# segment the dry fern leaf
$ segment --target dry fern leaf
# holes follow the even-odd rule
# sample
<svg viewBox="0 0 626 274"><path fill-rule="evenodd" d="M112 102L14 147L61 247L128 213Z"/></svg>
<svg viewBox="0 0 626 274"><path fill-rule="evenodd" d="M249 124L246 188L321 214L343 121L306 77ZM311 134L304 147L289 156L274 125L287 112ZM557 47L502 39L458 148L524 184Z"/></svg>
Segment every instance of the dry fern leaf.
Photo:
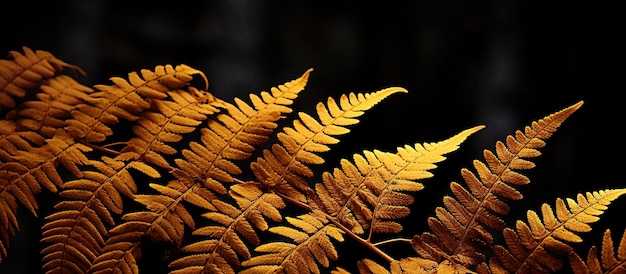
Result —
<svg viewBox="0 0 626 274"><path fill-rule="evenodd" d="M413 237L413 247L422 257L440 262L442 257L452 257L454 261L470 265L476 265L484 260L485 245L491 244L493 236L487 231L488 228L500 230L504 227L504 222L501 217L509 214L510 209L505 201L522 199L523 195L513 187L530 183L529 179L517 171L533 168L535 164L528 159L540 156L539 149L545 146L545 142L570 115L580 108L584 102L580 102L548 116L526 127L523 132L518 130L514 136L507 136L506 143L496 142L496 154L488 150L484 150L485 163L475 160L474 164L477 174L463 168L461 172L467 186L454 182L449 185L455 197L444 196L444 207L436 208L436 217L428 218L428 224L431 231Z"/></svg>
<svg viewBox="0 0 626 274"><path fill-rule="evenodd" d="M206 128L201 129L201 143L191 142L190 149L186 149L181 152L186 159L177 159L176 163L189 177L199 180L206 180L205 184L208 188L216 180L224 182L233 182L231 175L239 175L242 171L230 161L237 160L245 160L252 156L255 146L266 143L277 126L276 122L282 114L292 112L289 106L306 85L311 69L309 69L301 77L271 89L271 94L267 92L261 92L260 97L253 94L249 95L253 106L235 97L235 105L224 102L222 106L227 113L221 113L214 119L209 120Z"/></svg>
<svg viewBox="0 0 626 274"><path fill-rule="evenodd" d="M587 257L587 262L585 263L575 252L571 252L569 255L570 266L575 274L590 274L613 273L622 273L626 272L626 230L622 235L617 251L617 257L616 255L613 242L611 235L611 231L608 228L604 233L602 242L601 255L600 261L598 258L597 250L596 246L592 246L589 251Z"/></svg>
<svg viewBox="0 0 626 274"><path fill-rule="evenodd" d="M31 131L38 132L47 138L52 138L57 130L66 126L65 120L71 117L70 113L76 106L85 102L93 89L82 85L67 75L60 75L50 79L41 81L39 88L41 92L36 94L37 100L23 102L18 108L14 118L18 127L18 130L23 131L27 130Z"/></svg>
<svg viewBox="0 0 626 274"><path fill-rule="evenodd" d="M253 183L232 184L228 195L236 201L237 207L221 200L213 200L216 210L201 215L212 221L213 225L204 226L195 230L192 235L202 236L202 240L193 243L182 247L179 252L191 254L182 257L170 263L171 273L208 272L219 269L222 273L233 273L240 269L241 262L250 258L251 254L248 244L255 246L260 245L260 240L255 229L266 231L269 227L267 218L275 222L283 220L280 212L286 205L278 195L271 193L265 193Z"/></svg>
<svg viewBox="0 0 626 274"><path fill-rule="evenodd" d="M17 202L22 203L35 217L38 206L35 196L41 192L42 187L54 192L65 183L57 170L59 164L63 165L69 172L76 172L76 165L86 163L88 158L82 153L92 150L81 144L75 144L71 138L59 132L54 138L46 140L47 143L40 147L33 147L25 140L16 135L11 138L2 138L1 144L4 150L11 145L17 145L10 148L12 162L0 163L0 252L0 262L2 257L6 255L6 250L9 240L19 228L16 216L18 206Z"/></svg>
<svg viewBox="0 0 626 274"><path fill-rule="evenodd" d="M309 189L306 179L312 177L313 173L307 165L320 164L325 161L315 153L325 152L330 149L327 145L339 143L339 140L331 136L343 135L350 131L345 127L358 123L358 117L373 106L392 94L399 92L407 92L404 88L393 87L371 93L342 95L338 105L335 100L329 97L327 101L327 106L320 102L316 108L320 121L305 113L299 113L299 119L293 120L293 127L284 127L282 132L278 133L277 137L281 144L274 144L270 150L264 150L263 157L259 157L250 167L259 182L267 189L273 189L278 192L301 201L306 201L305 196L300 192Z"/></svg>
<svg viewBox="0 0 626 274"><path fill-rule="evenodd" d="M94 85L98 91L91 93L91 98L84 104L80 104L71 113L73 119L68 120L67 130L76 138L90 142L101 142L114 133L109 125L117 124L120 118L131 121L135 121L139 118L137 115L152 107L152 100L160 100L166 98L169 91L179 89L188 85L195 75L199 75L208 83L203 73L186 65L179 65L175 67L168 65L156 67L154 72L145 69L141 71L141 76L136 72L128 73L128 81L120 77L111 77L112 85Z"/></svg>
<svg viewBox="0 0 626 274"><path fill-rule="evenodd" d="M124 162L102 156L102 161L91 161L90 165L95 169L82 171L82 178L66 182L59 196L63 199L54 206L55 212L46 217L46 222L42 227L42 237L41 242L48 245L42 249L44 268L51 273L58 271L69 271L73 273L83 273L87 271L96 257L100 255L107 233L107 227L115 224L114 215L122 214L123 206L122 196L133 197L137 191L137 187L128 169L140 169L144 167L138 162Z"/></svg>
<svg viewBox="0 0 626 274"><path fill-rule="evenodd" d="M168 155L170 156L178 152L175 148L167 144L180 142L183 138L183 135L193 132L198 126L210 116L220 111L218 107L221 105L220 101L214 98L208 99L206 103L202 103L190 93L182 90L166 92L171 100L156 100L152 102L153 106L151 110L142 113L136 124L132 127L132 131L137 136L132 138L127 142L125 147L121 150L121 154L129 154L120 157L127 159L142 160L147 163L171 170L172 168L170 164L162 155ZM190 89L195 90L191 86Z"/></svg>
<svg viewBox="0 0 626 274"><path fill-rule="evenodd" d="M42 80L52 78L56 73L61 71L65 68L69 68L84 74L84 73L79 67L67 63L57 58L47 51L38 50L34 51L27 47L22 47L24 53L10 50L9 55L13 60L0 60L0 112L4 107L13 108L17 106L15 99L21 99L27 94L26 90L38 86Z"/></svg>
<svg viewBox="0 0 626 274"><path fill-rule="evenodd" d="M250 258L242 263L242 267L247 268L238 273L267 273L271 272L290 273L321 273L319 266L326 268L330 267L330 261L338 260L338 254L331 239L336 241L343 242L343 231L330 223L320 214L311 213L298 216L297 218L289 217L284 218L294 227L278 226L269 228L270 232L292 239L294 243L288 243L279 241L263 244L255 248L255 251L263 254Z"/></svg>
<svg viewBox="0 0 626 274"><path fill-rule="evenodd" d="M599 216L605 211L613 200L626 193L626 189L610 189L577 195L576 200L569 198L564 200L559 197L556 201L556 211L545 202L541 208L541 219L536 212L529 210L527 214L528 222L517 221L515 230L508 228L503 229L503 234L507 247L496 245L493 249L494 254L501 265L508 271L518 273L524 273L548 271L558 271L563 267L563 263L558 256L570 253L573 249L569 243L583 242L578 233L591 231L590 224L600 220Z"/></svg>
<svg viewBox="0 0 626 274"><path fill-rule="evenodd" d="M271 89L271 94L263 91L259 96L250 94L253 107L235 97L236 106L219 100L219 107L227 112L209 120L206 128L201 129L201 143L191 142L190 148L182 151L185 160L177 158L176 163L181 168L172 170L178 180L171 181L167 186L151 185L161 195L137 195L136 200L149 208L150 212L140 212L128 214L122 217L126 222L111 230L110 235L102 254L95 262L92 271L96 272L114 269L132 269L136 271L135 261L141 253L140 240L145 236L156 241L168 241L177 244L181 243L184 224L195 230L195 223L181 202L184 201L211 211L219 211L211 202L216 197L214 193L225 194L227 190L222 186L222 182L233 182L231 175L242 173L230 160L245 160L251 156L255 146L265 143L276 126L275 121L280 118L280 114L291 112L289 106L304 87L312 70L308 70L300 78ZM178 126L179 131L192 130L196 123L186 118L187 124ZM158 101L156 105L167 104L170 110L161 113L169 117L175 110L167 101ZM143 126L149 132L156 132L155 127ZM138 152L138 147L121 150ZM194 117L205 118L198 112ZM188 117L191 110L185 110ZM149 136L146 134L138 134L140 136Z"/></svg>
<svg viewBox="0 0 626 274"><path fill-rule="evenodd" d="M316 184L315 189L316 193L323 205L324 211L336 219L347 228L357 234L363 234L365 229L370 229L369 240L373 232L382 233L400 233L402 226L392 220L409 215L409 205L413 203L413 196L404 192L413 192L421 190L423 186L418 180L433 177L428 170L436 168L435 164L444 160L444 155L456 150L463 141L472 134L485 127L478 126L463 131L448 139L440 142L432 143L417 144L413 147L407 145L398 149L396 154L387 153L376 150L372 152L365 150L363 155L354 154L354 164L345 159L341 161L341 169L337 168L332 173L326 172L322 176L323 182Z"/></svg>

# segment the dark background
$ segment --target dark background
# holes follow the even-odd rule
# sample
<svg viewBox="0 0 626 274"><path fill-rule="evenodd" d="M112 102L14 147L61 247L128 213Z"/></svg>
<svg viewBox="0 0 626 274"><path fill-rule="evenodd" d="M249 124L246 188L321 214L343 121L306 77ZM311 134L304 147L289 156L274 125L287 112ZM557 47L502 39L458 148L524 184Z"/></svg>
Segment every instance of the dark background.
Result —
<svg viewBox="0 0 626 274"><path fill-rule="evenodd" d="M623 106L621 99L623 72L622 45L618 43L624 33L622 16L617 8L596 2L510 1L424 1L388 2L270 1L125 2L124 1L4 1L0 7L3 33L0 37L0 54L26 46L48 51L65 61L79 66L89 73L79 81L86 85L106 83L111 76L125 76L130 72L165 64L186 64L204 72L210 81L209 91L226 100L262 91L296 78L309 68L314 68L306 88L293 107L297 110L312 113L316 102L351 92L370 92L391 86L401 86L409 90L408 94L393 95L368 112L326 159L330 168L337 166L338 161L364 149L392 151L402 145L443 140L464 129L481 124L488 126L473 136L434 171L435 177L425 181L426 189L416 195L416 209L408 221L415 229L407 228L409 235L425 230L427 216L434 215L434 207L439 206L450 182L462 180L458 169L471 166L471 159L482 159L482 149L493 149L495 142L536 120L582 100L586 103L548 141L543 155L535 160L537 167L526 173L533 183L519 189L527 196L524 201L511 204L517 218L525 218L526 209L539 210L543 201L553 205L556 197L571 197L586 191L623 187ZM31 216L21 209L21 230L11 243L8 257L0 266L0 273L35 273L39 266L38 227L26 225ZM586 250L590 244L599 244L603 230L611 226L616 244L624 229L623 211L626 205L623 198L616 201L587 236Z"/></svg>

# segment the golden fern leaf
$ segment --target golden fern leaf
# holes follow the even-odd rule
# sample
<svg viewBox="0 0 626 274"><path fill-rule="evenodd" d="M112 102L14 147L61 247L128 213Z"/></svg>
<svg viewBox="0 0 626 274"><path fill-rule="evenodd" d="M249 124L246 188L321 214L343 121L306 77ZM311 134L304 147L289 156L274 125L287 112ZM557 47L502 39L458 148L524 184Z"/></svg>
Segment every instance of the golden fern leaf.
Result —
<svg viewBox="0 0 626 274"><path fill-rule="evenodd" d="M66 182L63 190L58 194L63 199L54 206L55 212L46 217L46 222L42 227L42 237L41 242L48 245L41 250L43 257L43 268L50 272L62 271L67 270L73 273L83 273L87 271L96 257L100 255L102 247L105 243L104 239L107 233L107 227L115 224L113 214L121 214L123 207L122 195L132 198L137 191L137 187L128 169L141 169L146 167L139 162L124 162L102 156L102 161L91 161L90 165L96 170L84 170L82 178Z"/></svg>
<svg viewBox="0 0 626 274"><path fill-rule="evenodd" d="M38 206L35 196L41 192L42 186L52 192L56 192L58 187L63 186L63 180L56 168L61 163L68 171L75 172L76 165L86 163L88 158L82 153L91 149L81 144L74 144L72 139L60 133L53 138L46 140L46 145L39 147L32 147L24 140L16 142L18 138L14 138L13 143L18 143L12 156L13 162L0 163L0 242L1 260L2 256L6 256L6 247L8 247L8 239L13 236L15 231L19 229L18 222L16 216L18 201L30 211L35 217ZM7 143L0 142L5 148Z"/></svg>
<svg viewBox="0 0 626 274"><path fill-rule="evenodd" d="M306 85L311 69L309 69L301 77L271 89L271 94L267 92L261 92L260 97L251 93L250 98L254 108L242 100L235 97L235 105L224 102L222 106L227 112L217 115L216 119L209 120L206 127L201 130L201 138L202 144L195 142L190 143L190 149L186 149L182 152L186 160L175 160L179 167L193 178L207 181L207 187L218 179L223 182L233 182L231 175L238 175L242 171L230 160L242 160L250 158L254 150L254 146L264 144L269 140L269 136L277 126L276 122L282 114L292 112L289 106Z"/></svg>
<svg viewBox="0 0 626 274"><path fill-rule="evenodd" d="M596 246L592 246L589 251L587 257L587 264L574 252L570 252L569 257L569 262L572 269L575 274L589 274L612 273L621 273L626 272L626 230L622 235L617 251L617 258L616 255L610 229L606 229L604 233L602 242L601 255L600 261L598 258Z"/></svg>
<svg viewBox="0 0 626 274"><path fill-rule="evenodd" d="M250 183L242 183L231 186L229 193L230 197L234 198L238 207L232 205L221 200L212 201L217 210L203 214L202 216L214 222L214 225L209 225L194 230L193 235L202 236L203 240L185 246L178 250L184 253L191 253L170 263L171 273L209 272L213 269L218 269L224 273L233 273L240 268L241 261L248 259L252 256L245 242L258 246L261 242L254 228L265 232L269 227L266 218L276 222L282 221L282 217L279 210L285 207L283 200L278 195L271 193L265 193L254 184Z"/></svg>
<svg viewBox="0 0 626 274"><path fill-rule="evenodd" d="M371 93L342 95L337 106L335 100L329 97L327 101L327 106L320 102L316 108L320 122L305 113L299 113L299 119L294 120L293 127L286 127L277 136L282 145L274 144L270 150L264 150L263 157L259 157L250 167L257 179L265 188L272 189L301 201L305 201L305 196L299 192L309 188L306 178L310 178L314 175L307 165L324 163L324 160L315 153L325 152L329 150L328 144L336 144L339 140L331 136L342 135L350 131L345 127L358 123L358 117L376 104L392 94L399 92L407 92L404 88L393 87Z"/></svg>
<svg viewBox="0 0 626 274"><path fill-rule="evenodd" d="M136 195L134 200L145 205L151 210L127 213L122 218L124 222L108 231L108 237L100 255L95 258L89 273L109 273L113 272L128 273L139 273L136 261L141 255L141 241L145 236L156 242L171 242L178 246L182 243L185 224L193 229L195 227L195 223L190 213L185 209L183 205L175 200L183 195L173 188L151 183L151 187L159 191L163 195Z"/></svg>
<svg viewBox="0 0 626 274"><path fill-rule="evenodd" d="M85 74L79 67L67 63L57 58L47 51L38 50L34 51L27 47L22 47L24 54L16 51L10 51L9 55L13 60L0 60L0 111L5 107L12 108L16 107L15 98L23 98L26 94L26 89L36 87L40 81L53 77L57 72L61 71L65 68L70 68L83 74Z"/></svg>
<svg viewBox="0 0 626 274"><path fill-rule="evenodd" d="M428 219L430 231L413 237L413 247L422 257L440 262L442 257L451 257L453 261L469 265L475 265L483 261L485 245L491 244L493 236L488 232L487 228L502 230L505 224L501 217L509 214L510 209L505 201L522 199L523 195L514 188L514 186L528 184L530 179L516 171L534 168L534 163L527 159L540 156L539 149L545 146L545 140L549 138L568 117L581 107L582 101L539 120L526 127L523 132L518 130L514 136L507 136L505 143L498 141L496 145L496 155L488 150L484 150L485 163L477 160L473 162L477 175L467 169L460 170L468 188L453 181L450 185L454 197L444 196L444 207L436 208L436 216Z"/></svg>
<svg viewBox="0 0 626 274"><path fill-rule="evenodd" d="M98 91L91 93L92 98L84 104L80 104L71 113L73 118L67 121L67 129L73 137L91 142L101 142L113 133L109 125L117 124L120 118L131 121L139 119L136 115L152 107L151 99L163 99L168 96L167 92L186 86L193 79L193 75L199 75L208 83L203 73L185 65L179 65L174 68L170 65L156 67L154 72L147 70L141 70L143 80L135 71L128 74L129 81L119 77L109 78L115 85L98 85L94 86Z"/></svg>
<svg viewBox="0 0 626 274"><path fill-rule="evenodd" d="M139 160L143 160L147 163L171 170L171 166L162 155L172 155L178 151L166 143L175 143L183 140L183 135L191 132L211 115L220 111L216 106L220 106L220 101L214 98L206 99L207 103L200 103L197 98L188 92L180 90L176 90L167 93L171 101L163 100L157 100L153 102L153 111L149 111L143 112L132 129L136 136L130 139L120 153L133 155L121 156L127 159Z"/></svg>
<svg viewBox="0 0 626 274"><path fill-rule="evenodd" d="M440 142L419 144L399 148L396 154L387 153L376 150L372 152L364 151L364 155L354 154L354 164L346 160L341 160L341 169L336 168L331 175L328 171L323 174L323 183L318 183L315 187L316 193L323 205L324 211L336 219L343 225L357 234L363 234L365 229L370 229L369 241L373 232L400 233L402 226L392 220L409 215L409 205L413 203L413 197L403 192L421 190L424 186L417 181L433 176L428 170L436 168L435 163L445 160L444 155L458 149L459 145L468 137L485 126L478 126L463 131L448 139Z"/></svg>
<svg viewBox="0 0 626 274"><path fill-rule="evenodd" d="M292 273L320 273L319 265L325 268L330 267L330 260L338 260L338 254L331 240L332 239L343 243L343 231L332 224L321 215L313 213L298 216L297 218L289 217L285 218L291 225L295 227L279 226L269 228L270 232L292 239L295 244L278 241L263 244L255 248L255 251L263 254L251 258L243 262L241 266L247 268L238 273L258 273L262 272L267 273L271 272Z"/></svg>
<svg viewBox="0 0 626 274"><path fill-rule="evenodd" d="M626 189L611 189L576 195L576 200L569 198L564 200L559 197L556 201L556 212L548 204L544 203L541 208L541 219L535 211L529 210L527 214L528 223L517 221L515 230L508 228L503 229L503 235L508 248L501 245L494 246L493 251L497 259L506 270L517 273L527 273L540 271L559 271L563 266L562 260L556 256L570 253L574 249L567 243L574 243L583 241L577 233L592 231L590 224L599 220L599 216L606 210L611 202L626 193Z"/></svg>
<svg viewBox="0 0 626 274"><path fill-rule="evenodd" d="M23 102L17 110L14 118L18 127L18 130L23 131L27 130L37 132L48 138L52 138L57 129L64 128L66 124L65 120L70 117L70 112L78 105L88 100L88 93L92 93L93 89L82 85L67 75L60 75L42 82L38 88L42 91L36 94L37 100Z"/></svg>
<svg viewBox="0 0 626 274"><path fill-rule="evenodd" d="M211 211L219 211L211 202L216 197L214 193L225 194L226 190L219 181L230 182L234 179L229 176L242 172L229 160L244 160L252 155L254 145L264 144L276 126L275 122L281 113L287 113L292 110L288 107L304 87L311 71L307 70L300 78L271 89L271 93L263 92L258 96L253 94L249 95L254 107L250 106L242 100L235 98L236 106L219 100L219 106L227 112L216 116L215 120L209 120L206 128L201 128L201 143L190 142L190 148L182 151L185 160L177 158L176 162L180 168L172 171L178 180L171 181L167 186L151 185L161 195L137 195L136 200L149 208L150 212L140 212L128 214L122 217L126 222L113 229L109 232L111 236L108 240L101 256L96 259L92 271L96 272L111 269L135 269L134 262L141 253L140 240L145 236L153 240L169 241L179 245L182 239L183 223L195 230L195 223L181 202L184 201ZM162 113L169 118L176 108L161 100L155 105L166 104L169 110ZM185 110L185 116L194 116L194 121L202 118L199 113L191 115L189 110ZM156 130L144 126L148 131L156 132ZM186 124L195 123L186 118ZM127 150L138 151L139 148L132 148ZM260 202L263 208L267 208L264 202ZM143 137L149 134L136 134ZM270 217L276 218L275 214Z"/></svg>

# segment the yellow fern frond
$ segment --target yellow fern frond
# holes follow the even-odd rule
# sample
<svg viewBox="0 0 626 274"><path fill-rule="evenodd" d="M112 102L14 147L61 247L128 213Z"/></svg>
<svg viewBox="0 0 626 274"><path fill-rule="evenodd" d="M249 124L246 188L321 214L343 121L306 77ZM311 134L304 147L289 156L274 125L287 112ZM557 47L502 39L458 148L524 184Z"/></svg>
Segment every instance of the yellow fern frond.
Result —
<svg viewBox="0 0 626 274"><path fill-rule="evenodd" d="M363 234L365 229L370 229L370 235L366 238L369 240L374 232L381 233L399 233L403 227L392 220L409 215L409 205L413 203L413 197L403 192L413 192L421 190L424 186L418 181L433 176L428 170L436 168L435 164L445 159L444 155L457 149L462 142L472 134L483 128L482 125L463 131L444 141L433 143L415 144L415 147L407 146L399 148L396 154L387 153L376 150L372 152L364 151L364 155L354 154L354 164L346 160L341 160L341 169L335 169L332 175L327 172L323 174L323 183L318 183L315 188L317 194L322 203L326 213L335 218L343 225L357 234Z"/></svg>
<svg viewBox="0 0 626 274"><path fill-rule="evenodd" d="M617 257L616 255L610 229L606 229L604 233L602 242L601 255L599 260L596 246L592 246L589 251L587 256L587 260L586 264L573 250L569 255L569 262L574 274L589 274L612 273L621 273L626 272L626 230L622 235L617 251Z"/></svg>
<svg viewBox="0 0 626 274"><path fill-rule="evenodd" d="M188 85L196 74L201 76L206 82L206 78L203 73L185 65L179 65L175 67L168 65L156 67L154 72L147 70L141 70L143 79L135 72L128 73L128 81L119 77L110 78L114 85L94 85L98 91L91 93L91 99L84 104L80 104L71 113L73 119L68 120L67 130L71 133L73 137L91 142L101 142L113 133L109 125L117 124L120 118L131 121L139 119L137 115L150 108L152 100L157 100L166 98L169 91L178 89Z"/></svg>
<svg viewBox="0 0 626 274"><path fill-rule="evenodd" d="M79 67L67 63L57 58L47 51L38 50L34 51L27 47L22 47L24 54L16 51L10 51L9 55L13 60L0 60L0 111L5 107L12 108L16 107L15 99L22 99L26 94L26 90L37 86L43 80L51 78L57 73L61 71L65 68L69 68L79 72L85 74Z"/></svg>
<svg viewBox="0 0 626 274"><path fill-rule="evenodd" d="M320 273L320 265L325 268L330 267L330 260L338 260L338 253L331 240L332 239L343 243L343 231L331 224L324 218L314 213L297 216L297 218L289 217L285 219L294 227L280 226L269 228L269 231L288 238L292 239L295 244L277 241L263 244L254 249L255 251L263 254L251 258L243 262L242 266L246 268L239 273L259 273L259 271L265 271L271 268L272 272L291 273Z"/></svg>
<svg viewBox="0 0 626 274"><path fill-rule="evenodd" d="M170 263L171 273L188 273L188 271L209 271L213 269L219 269L225 273L232 273L240 268L241 261L251 258L251 253L246 243L256 246L260 244L260 239L255 229L265 232L269 227L266 217L275 222L281 221L282 217L279 210L285 207L283 200L275 194L265 193L255 185L251 183L244 183L231 186L229 195L236 200L237 207L221 200L212 201L217 210L202 214L204 218L211 220L215 224L196 229L192 234L202 236L203 240L182 247L179 251L191 254L182 257Z"/></svg>
<svg viewBox="0 0 626 274"><path fill-rule="evenodd" d="M476 265L484 260L484 252L490 248L481 244L490 245L493 241L493 237L487 228L499 230L504 228L504 222L501 217L509 214L510 210L507 201L520 199L524 196L513 187L529 183L529 179L517 171L533 168L534 164L529 159L540 155L539 149L545 147L545 140L549 138L567 118L582 106L582 101L532 123L522 131L516 131L514 136L507 136L506 143L497 141L495 154L488 150L484 150L484 157L487 164L477 160L473 162L476 174L465 168L460 170L467 187L453 181L450 185L454 197L444 196L444 207L436 208L436 216L428 219L430 231L414 237L413 247L422 257L440 262L442 257L454 256L456 261L469 265Z"/></svg>
<svg viewBox="0 0 626 274"><path fill-rule="evenodd" d="M320 164L325 161L315 153L325 152L329 150L328 144L336 144L339 140L331 136L346 134L349 130L344 127L358 122L357 118L376 104L392 94L399 92L407 92L402 88L394 87L367 94L352 94L340 96L339 106L334 99L328 97L327 104L318 103L316 108L320 121L303 112L299 113L299 118L293 122L293 128L287 126L277 136L282 145L276 144L272 146L271 150L265 150L262 157L258 158L256 162L251 164L251 169L259 182L269 189L274 189L278 192L302 201L306 199L300 192L310 187L305 179L314 175L307 165L314 164Z"/></svg>
<svg viewBox="0 0 626 274"><path fill-rule="evenodd" d="M582 241L578 233L591 231L590 224L599 220L599 216L607 209L611 202L626 193L626 189L610 189L577 195L576 199L568 198L564 200L559 198L556 201L556 210L544 203L541 208L541 219L536 212L529 210L527 216L527 223L520 221L516 222L516 229L505 228L503 234L507 247L496 245L493 250L497 260L510 272L545 271L558 271L563 267L563 263L557 255L569 254L573 249L569 244Z"/></svg>

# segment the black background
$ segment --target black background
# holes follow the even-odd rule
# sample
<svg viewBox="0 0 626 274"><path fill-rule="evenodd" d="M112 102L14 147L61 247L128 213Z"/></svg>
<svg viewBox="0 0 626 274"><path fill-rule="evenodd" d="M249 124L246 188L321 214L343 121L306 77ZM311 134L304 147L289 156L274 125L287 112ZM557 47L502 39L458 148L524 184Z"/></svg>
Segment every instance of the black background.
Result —
<svg viewBox="0 0 626 274"><path fill-rule="evenodd" d="M426 189L416 195L415 217L409 217L408 236L426 228L426 216L434 215L434 207L439 206L450 182L461 181L460 167L471 167L471 159L482 159L482 149L493 149L495 142L536 120L582 100L586 103L548 141L543 155L535 160L537 167L526 173L533 183L520 188L527 198L512 205L516 218L525 218L526 209L539 210L543 201L553 205L556 197L571 197L586 191L623 187L623 104L621 100L623 69L621 38L624 34L622 16L617 8L596 2L506 1L388 1L380 3L315 1L266 1L126 2L88 1L2 2L0 52L21 51L22 46L49 51L64 61L80 66L89 74L78 81L86 85L106 83L111 76L125 76L130 72L165 64L186 64L204 72L210 81L209 91L226 100L262 91L296 78L309 68L314 68L306 88L294 106L295 110L312 113L316 102L351 92L370 92L391 86L404 86L410 93L393 95L368 112L327 158L329 168L337 166L338 161L364 149L392 151L401 145L442 140L466 128L482 124L488 126L473 136L434 171L435 177L425 181ZM11 242L8 257L0 266L0 273L36 273L40 265L38 240L40 229L28 223L33 217L21 208L21 230ZM601 233L610 226L617 242L624 228L623 211L626 205L622 198L616 201L587 236L586 246L600 243Z"/></svg>

